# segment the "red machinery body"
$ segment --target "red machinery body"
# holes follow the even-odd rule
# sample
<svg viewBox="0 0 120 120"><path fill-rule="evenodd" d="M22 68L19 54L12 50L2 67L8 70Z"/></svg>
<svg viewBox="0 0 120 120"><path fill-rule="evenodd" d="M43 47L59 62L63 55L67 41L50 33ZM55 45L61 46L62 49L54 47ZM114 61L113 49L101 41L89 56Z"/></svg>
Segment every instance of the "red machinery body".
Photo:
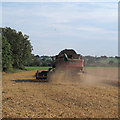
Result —
<svg viewBox="0 0 120 120"><path fill-rule="evenodd" d="M58 67L66 69L70 69L73 70L71 69L76 70L82 71L84 66L84 60L79 59L81 60L75 59L68 59L68 61L64 61L64 59L63 59L56 60L56 64L55 62L56 66L56 69Z"/></svg>
<svg viewBox="0 0 120 120"><path fill-rule="evenodd" d="M53 70L54 71L55 68L55 71L60 69L66 71L64 70L69 70L74 72L78 72L82 71L83 73L84 64L84 60L83 60L81 55L76 53L73 49L66 49L64 50L63 50L57 55L51 58L53 58L53 63L52 68L51 68L47 71L43 71L41 72L37 71L36 75L36 79L47 79L47 78L50 72L51 74Z"/></svg>
<svg viewBox="0 0 120 120"><path fill-rule="evenodd" d="M55 68L60 68L58 67L65 69L69 69L74 70L83 71L84 64L84 60L83 60L81 55L76 53L74 50L70 49L66 49L62 51L56 56L55 57Z"/></svg>

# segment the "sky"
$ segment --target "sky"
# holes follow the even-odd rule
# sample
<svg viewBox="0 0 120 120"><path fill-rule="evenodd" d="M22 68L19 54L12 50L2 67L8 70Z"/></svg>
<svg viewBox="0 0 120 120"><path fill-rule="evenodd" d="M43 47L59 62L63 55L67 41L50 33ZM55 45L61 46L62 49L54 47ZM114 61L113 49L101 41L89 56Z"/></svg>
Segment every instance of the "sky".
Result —
<svg viewBox="0 0 120 120"><path fill-rule="evenodd" d="M104 55L109 56L114 56L118 55L118 3L111 0L111 2L3 2L2 5L2 27L10 27L18 31L22 31L24 35L25 34L26 34L31 38L29 38L33 47L33 54L38 55L54 55L58 54L61 50L68 48L70 49L74 49L76 52L85 56L87 55L100 56Z"/></svg>

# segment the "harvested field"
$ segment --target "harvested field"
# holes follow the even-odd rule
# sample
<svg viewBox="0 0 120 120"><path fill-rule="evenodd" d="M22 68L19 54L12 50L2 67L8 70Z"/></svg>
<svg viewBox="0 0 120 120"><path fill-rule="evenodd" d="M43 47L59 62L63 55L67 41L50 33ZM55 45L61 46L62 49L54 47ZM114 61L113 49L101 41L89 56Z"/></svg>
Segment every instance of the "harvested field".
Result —
<svg viewBox="0 0 120 120"><path fill-rule="evenodd" d="M3 117L22 118L29 118L27 117L34 118L117 118L118 116L118 69L116 68L90 68L85 70L88 72L81 76L82 81L78 78L75 78L75 83L73 79L65 81L64 78L60 78L59 74L58 76L49 82L41 82L33 77L36 71L25 71L17 73L15 73L3 74L3 79L2 86L3 84L2 97L3 111L2 113Z"/></svg>

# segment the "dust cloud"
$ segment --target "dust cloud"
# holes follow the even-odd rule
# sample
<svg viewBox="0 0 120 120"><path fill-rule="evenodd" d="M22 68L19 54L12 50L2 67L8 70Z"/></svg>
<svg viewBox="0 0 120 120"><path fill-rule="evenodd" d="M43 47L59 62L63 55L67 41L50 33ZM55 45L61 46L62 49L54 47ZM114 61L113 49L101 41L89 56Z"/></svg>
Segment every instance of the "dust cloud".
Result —
<svg viewBox="0 0 120 120"><path fill-rule="evenodd" d="M118 72L117 71L113 71L113 68L112 70L105 68L100 68L102 69L98 68L100 69L94 68L93 70L91 69L84 70L83 74L82 72L75 72L71 70L64 70L60 68L59 69L54 71L55 72L51 72L49 79L50 83L61 84L75 84L80 85L78 84L85 85L92 85L92 86L96 85L109 84L113 84L117 86L118 84L118 74L117 76ZM107 72L104 71L109 71Z"/></svg>

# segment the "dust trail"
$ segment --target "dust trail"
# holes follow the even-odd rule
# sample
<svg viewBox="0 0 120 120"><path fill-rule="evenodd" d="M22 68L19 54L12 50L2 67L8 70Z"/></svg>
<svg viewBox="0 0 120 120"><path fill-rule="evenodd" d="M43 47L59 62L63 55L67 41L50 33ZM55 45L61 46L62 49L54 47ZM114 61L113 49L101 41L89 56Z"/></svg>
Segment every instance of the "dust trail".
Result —
<svg viewBox="0 0 120 120"><path fill-rule="evenodd" d="M70 70L64 70L60 68L56 70L50 75L50 81L51 83L66 84L74 84L72 83L77 84L83 81L83 73L77 72Z"/></svg>
<svg viewBox="0 0 120 120"><path fill-rule="evenodd" d="M85 86L86 85L90 85L94 86L97 85L101 85L105 84L117 86L118 85L118 81L116 80L119 80L115 77L113 76L117 76L117 71L113 71L115 72L113 74L109 74L113 72L109 70L107 74L106 74L103 72L107 70L106 68L98 69L96 67L96 70L91 70L93 69L89 70L89 69L85 71L85 73L76 72L69 70L64 70L60 68L59 69L54 71L50 77L50 81L53 85L54 83L57 84L55 83L60 84L78 84L78 85L80 84Z"/></svg>

